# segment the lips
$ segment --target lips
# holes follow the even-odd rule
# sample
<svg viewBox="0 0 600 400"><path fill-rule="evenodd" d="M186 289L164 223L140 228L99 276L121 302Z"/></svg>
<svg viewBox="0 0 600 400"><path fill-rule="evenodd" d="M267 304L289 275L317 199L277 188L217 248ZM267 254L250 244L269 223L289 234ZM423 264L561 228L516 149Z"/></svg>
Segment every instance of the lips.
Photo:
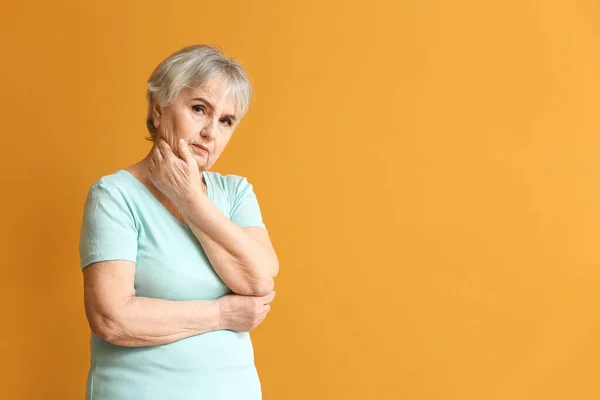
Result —
<svg viewBox="0 0 600 400"><path fill-rule="evenodd" d="M191 145L200 150L202 150L208 152L208 148L205 147L205 146L198 144L193 144Z"/></svg>

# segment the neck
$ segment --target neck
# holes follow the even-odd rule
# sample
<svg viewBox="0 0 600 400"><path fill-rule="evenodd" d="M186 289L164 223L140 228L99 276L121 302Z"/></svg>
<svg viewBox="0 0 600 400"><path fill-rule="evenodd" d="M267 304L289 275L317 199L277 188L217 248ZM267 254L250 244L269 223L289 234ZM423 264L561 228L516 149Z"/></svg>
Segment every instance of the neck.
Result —
<svg viewBox="0 0 600 400"><path fill-rule="evenodd" d="M149 162L152 156L152 152L153 146L149 153L141 160L137 163L133 165L129 168L130 172L134 172L135 177L146 185L155 195L161 202L169 202L168 197L163 194L150 180L148 177L148 170L147 170ZM203 174L201 174L201 182L203 191L206 193L207 188L205 180Z"/></svg>

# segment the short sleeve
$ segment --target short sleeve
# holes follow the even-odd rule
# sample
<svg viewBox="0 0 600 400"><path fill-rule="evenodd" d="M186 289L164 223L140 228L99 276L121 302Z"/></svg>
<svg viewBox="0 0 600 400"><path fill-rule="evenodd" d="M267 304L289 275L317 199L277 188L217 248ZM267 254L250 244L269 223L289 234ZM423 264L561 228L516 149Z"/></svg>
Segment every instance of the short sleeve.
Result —
<svg viewBox="0 0 600 400"><path fill-rule="evenodd" d="M124 260L136 262L137 256L138 234L133 216L122 194L115 188L98 181L90 189L85 202L82 223L80 233L80 242L79 246L81 266L82 269L94 262L113 260Z"/></svg>
<svg viewBox="0 0 600 400"><path fill-rule="evenodd" d="M242 228L253 226L256 226L266 228L262 218L260 207L252 186L245 177L239 177L235 183L234 198L230 213L230 219L235 223Z"/></svg>

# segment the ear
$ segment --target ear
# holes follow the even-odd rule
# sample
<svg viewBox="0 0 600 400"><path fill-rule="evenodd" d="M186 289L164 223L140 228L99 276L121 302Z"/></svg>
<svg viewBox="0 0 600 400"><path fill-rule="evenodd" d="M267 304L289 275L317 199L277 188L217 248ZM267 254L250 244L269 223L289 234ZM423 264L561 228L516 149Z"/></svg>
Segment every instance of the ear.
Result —
<svg viewBox="0 0 600 400"><path fill-rule="evenodd" d="M152 103L152 109L153 123L155 128L158 129L160 125L162 113L162 106L161 108L157 100L153 98Z"/></svg>

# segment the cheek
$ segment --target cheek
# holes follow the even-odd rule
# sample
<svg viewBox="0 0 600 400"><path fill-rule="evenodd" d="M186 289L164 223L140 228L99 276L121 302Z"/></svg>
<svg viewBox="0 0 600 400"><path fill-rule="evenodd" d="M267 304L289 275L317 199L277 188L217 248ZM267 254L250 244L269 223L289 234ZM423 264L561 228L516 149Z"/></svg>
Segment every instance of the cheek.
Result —
<svg viewBox="0 0 600 400"><path fill-rule="evenodd" d="M213 152L211 155L211 158L215 159L219 157L220 157L221 154L223 149L222 148L222 147L217 145L217 146L214 147Z"/></svg>
<svg viewBox="0 0 600 400"><path fill-rule="evenodd" d="M191 138L194 134L198 132L199 128L199 123L192 118L186 116L183 118L179 118L176 122L176 133L179 137L184 138Z"/></svg>
<svg viewBox="0 0 600 400"><path fill-rule="evenodd" d="M181 129L181 121L179 117L175 114L176 115L173 114L169 115L164 117L166 117L164 121L165 122L164 126L165 132L168 136L177 136L179 132Z"/></svg>
<svg viewBox="0 0 600 400"><path fill-rule="evenodd" d="M215 145L215 151L214 151L216 155L220 155L223 152L227 145L231 137L231 135L230 135L226 137L217 138Z"/></svg>
<svg viewBox="0 0 600 400"><path fill-rule="evenodd" d="M174 127L176 127L179 129L184 129L188 126L194 123L194 117L191 112L187 110L184 106L180 105L174 105L171 110L171 114L170 117L172 121Z"/></svg>

